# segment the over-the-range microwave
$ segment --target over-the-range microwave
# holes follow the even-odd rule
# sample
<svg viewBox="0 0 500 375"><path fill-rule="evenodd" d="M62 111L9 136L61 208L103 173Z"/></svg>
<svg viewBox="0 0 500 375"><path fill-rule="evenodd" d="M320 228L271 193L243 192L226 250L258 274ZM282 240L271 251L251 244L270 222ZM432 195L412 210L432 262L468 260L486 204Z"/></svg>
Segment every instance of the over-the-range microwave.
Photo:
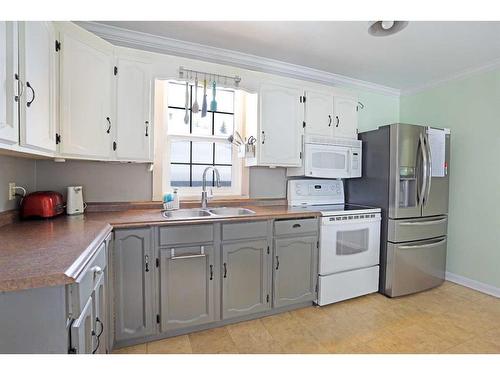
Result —
<svg viewBox="0 0 500 375"><path fill-rule="evenodd" d="M362 154L362 143L360 140L340 138L333 138L309 135L304 137L303 152L303 163L301 167L287 169L287 176L299 176L321 178L352 178L361 177L362 171L362 164L361 160Z"/></svg>

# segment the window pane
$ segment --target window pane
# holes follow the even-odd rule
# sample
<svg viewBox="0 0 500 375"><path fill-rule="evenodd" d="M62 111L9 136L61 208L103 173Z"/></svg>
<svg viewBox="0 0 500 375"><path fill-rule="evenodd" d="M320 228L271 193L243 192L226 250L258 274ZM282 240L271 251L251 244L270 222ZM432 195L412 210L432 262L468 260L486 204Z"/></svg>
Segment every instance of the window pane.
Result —
<svg viewBox="0 0 500 375"><path fill-rule="evenodd" d="M202 178L203 172L207 166L193 165L192 168L193 182L192 186L202 186ZM213 172L208 170L207 175L207 186L213 186Z"/></svg>
<svg viewBox="0 0 500 375"><path fill-rule="evenodd" d="M230 187L231 185L232 177L232 173L231 175L232 168L228 166L216 166L220 174L221 184L221 186L226 187Z"/></svg>
<svg viewBox="0 0 500 375"><path fill-rule="evenodd" d="M234 113L234 92L222 89L218 89L216 93L217 111L222 112L229 112ZM212 90L207 91L207 100L212 101Z"/></svg>
<svg viewBox="0 0 500 375"><path fill-rule="evenodd" d="M167 86L167 102L168 106L172 106L181 107L185 108L185 84L172 83L168 83Z"/></svg>
<svg viewBox="0 0 500 375"><path fill-rule="evenodd" d="M202 118L201 115L201 109L200 112L196 113L197 114L192 114L193 118L192 123L192 134L201 135L211 135L212 133L212 115L211 113L207 113L206 117Z"/></svg>
<svg viewBox="0 0 500 375"><path fill-rule="evenodd" d="M213 164L213 142L192 142L193 147L192 151L193 163L204 163Z"/></svg>
<svg viewBox="0 0 500 375"><path fill-rule="evenodd" d="M232 145L228 143L216 143L215 146L215 163L218 164L231 164L232 162Z"/></svg>
<svg viewBox="0 0 500 375"><path fill-rule="evenodd" d="M214 116L215 116L214 125L214 134L222 136L226 135L228 136L232 134L233 133L234 123L234 117L233 115L221 114L215 113Z"/></svg>
<svg viewBox="0 0 500 375"><path fill-rule="evenodd" d="M170 161L172 162L189 163L190 161L190 142L188 141L172 141L171 144L171 148Z"/></svg>
<svg viewBox="0 0 500 375"><path fill-rule="evenodd" d="M171 177L170 175L171 182L171 186L174 187L183 187L190 186L189 179L189 172L190 168L189 165L179 165L171 164Z"/></svg>
<svg viewBox="0 0 500 375"><path fill-rule="evenodd" d="M176 109L168 108L167 125L168 133L181 134L189 134L189 123L185 125L184 121L185 111L180 109Z"/></svg>

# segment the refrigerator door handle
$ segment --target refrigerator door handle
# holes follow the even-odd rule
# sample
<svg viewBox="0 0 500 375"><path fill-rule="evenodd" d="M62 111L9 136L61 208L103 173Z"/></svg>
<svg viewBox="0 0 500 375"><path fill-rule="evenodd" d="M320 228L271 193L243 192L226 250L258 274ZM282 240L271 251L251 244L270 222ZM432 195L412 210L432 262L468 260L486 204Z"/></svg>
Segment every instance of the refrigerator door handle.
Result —
<svg viewBox="0 0 500 375"><path fill-rule="evenodd" d="M417 194L418 202L419 206L424 204L424 199L427 188L427 184L428 166L427 154L425 150L424 138L420 132L419 138L419 142L418 149L420 152L420 156L416 156L421 158L421 162L420 162L422 170L422 175L418 178L422 178L420 190Z"/></svg>
<svg viewBox="0 0 500 375"><path fill-rule="evenodd" d="M427 156L427 161L428 165L427 170L427 177L426 175L427 183L426 182L427 186L424 196L423 203L424 207L428 202L430 193L432 176L432 157L430 147L428 143L428 139L427 134L424 138L424 143Z"/></svg>

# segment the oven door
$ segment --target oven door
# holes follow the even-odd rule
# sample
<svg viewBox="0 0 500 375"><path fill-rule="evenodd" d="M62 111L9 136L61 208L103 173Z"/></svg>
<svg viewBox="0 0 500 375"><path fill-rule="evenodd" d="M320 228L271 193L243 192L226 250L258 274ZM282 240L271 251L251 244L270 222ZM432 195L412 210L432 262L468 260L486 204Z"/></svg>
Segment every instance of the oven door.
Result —
<svg viewBox="0 0 500 375"><path fill-rule="evenodd" d="M306 177L333 178L350 178L350 170L349 166L350 160L350 148L348 147L323 145L319 144L313 144L305 143L305 159L304 172Z"/></svg>
<svg viewBox="0 0 500 375"><path fill-rule="evenodd" d="M369 267L379 264L380 244L380 214L376 214L374 218L359 218L360 215L351 215L326 217L322 218L320 230L320 248L319 271L320 275L325 275L333 273Z"/></svg>

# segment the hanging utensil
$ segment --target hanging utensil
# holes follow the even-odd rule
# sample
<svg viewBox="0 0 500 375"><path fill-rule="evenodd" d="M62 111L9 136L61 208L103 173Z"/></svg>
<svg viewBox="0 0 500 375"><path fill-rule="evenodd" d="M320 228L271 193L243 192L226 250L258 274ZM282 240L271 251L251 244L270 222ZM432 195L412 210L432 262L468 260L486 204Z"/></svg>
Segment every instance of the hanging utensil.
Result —
<svg viewBox="0 0 500 375"><path fill-rule="evenodd" d="M201 117L206 117L207 113L207 92L206 94L207 86L207 81L205 77L204 81L203 100L202 104Z"/></svg>
<svg viewBox="0 0 500 375"><path fill-rule="evenodd" d="M189 123L189 84L190 83L186 82L185 102L185 110L184 123L187 124Z"/></svg>
<svg viewBox="0 0 500 375"><path fill-rule="evenodd" d="M198 83L198 79L196 74L195 83L195 100L192 106L192 112L194 113L198 113L199 111L199 105L197 99Z"/></svg>
<svg viewBox="0 0 500 375"><path fill-rule="evenodd" d="M213 112L217 111L216 91L216 83L215 78L212 84L212 95L213 97L210 106L211 111Z"/></svg>

